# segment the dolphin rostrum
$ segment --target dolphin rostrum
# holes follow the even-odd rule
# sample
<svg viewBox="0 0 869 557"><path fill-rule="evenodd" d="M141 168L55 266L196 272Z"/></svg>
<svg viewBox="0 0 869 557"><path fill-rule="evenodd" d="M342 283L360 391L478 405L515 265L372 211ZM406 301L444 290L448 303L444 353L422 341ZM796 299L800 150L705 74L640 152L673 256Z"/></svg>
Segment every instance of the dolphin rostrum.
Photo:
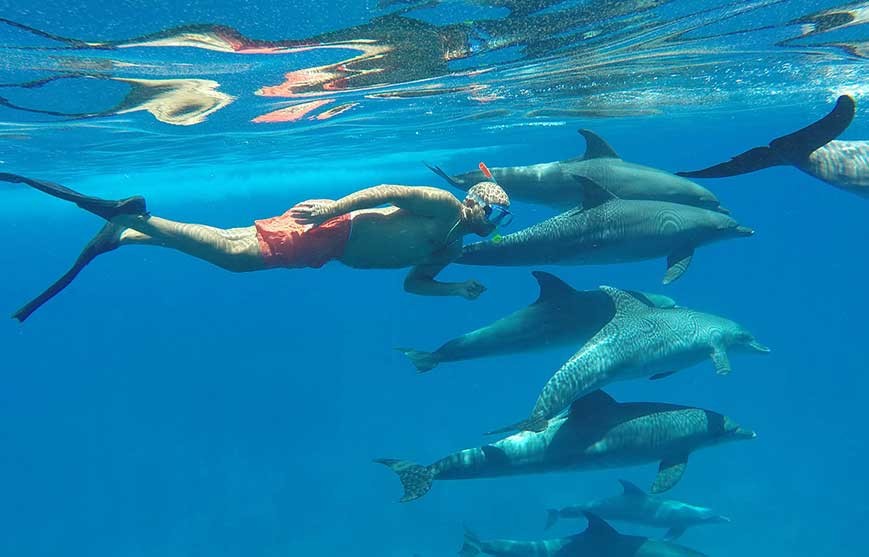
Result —
<svg viewBox="0 0 869 557"><path fill-rule="evenodd" d="M754 230L740 225L728 215L692 206L660 201L619 199L604 188L590 182L584 186L584 207L568 211L527 228L493 240L473 243L464 247L458 263L472 265L514 266L551 264L572 265L617 263L666 257L668 268L663 281L665 285L679 278L688 268L696 247L725 239L752 236Z"/></svg>
<svg viewBox="0 0 869 557"><path fill-rule="evenodd" d="M398 475L404 489L401 503L420 498L429 491L434 480L454 480L488 478L584 469L616 468L659 462L659 472L651 490L655 493L666 491L675 485L682 476L690 453L698 449L727 442L755 438L754 432L741 427L728 417L705 409L652 402L618 403L603 391L595 391L575 401L566 414L550 421L541 432L523 431L481 447L460 450L428 466L422 466L409 461L382 459L375 461L389 467Z"/></svg>
<svg viewBox="0 0 869 557"><path fill-rule="evenodd" d="M559 518L581 518L589 511L604 519L629 522L647 526L667 528L666 539L675 539L682 535L688 527L704 524L729 523L731 519L716 513L711 509L661 497L647 493L633 483L626 480L619 480L623 489L622 493L615 496L594 500L581 504L548 511L546 526L547 530L556 523Z"/></svg>
<svg viewBox="0 0 869 557"><path fill-rule="evenodd" d="M581 346L612 318L615 313L615 307L610 296L600 290L578 291L555 276L541 271L533 271L533 275L539 284L539 296L534 303L488 325L448 341L432 353L410 349L400 349L412 362L420 372L429 371L441 363L545 349L565 345ZM634 292L628 292L642 302L664 308L675 306L675 302L666 296Z"/></svg>
<svg viewBox="0 0 869 557"><path fill-rule="evenodd" d="M538 541L492 540L485 541L478 538L473 532L466 530L463 545L459 552L460 557L475 557L481 553L499 557L704 557L705 554L672 542L654 540L644 537L621 534L601 518L592 513L585 513L588 523L586 530L576 535L564 538L550 539Z"/></svg>
<svg viewBox="0 0 869 557"><path fill-rule="evenodd" d="M622 199L640 199L666 201L724 211L713 193L694 182L661 170L624 161L606 141L589 130L582 129L578 132L585 137L587 147L584 155L573 159L523 166L491 168L492 176L513 200L542 204L561 210L570 209L582 204L584 185L589 182L601 185ZM479 170L451 177L438 167L428 167L456 188L466 190L477 183L487 179Z"/></svg>
<svg viewBox="0 0 869 557"><path fill-rule="evenodd" d="M518 423L492 432L499 433L518 429L540 431L545 428L548 420L556 416L575 399L614 382L645 377L659 379L710 358L718 374L728 374L731 368L727 349L738 349L766 353L770 350L757 342L752 334L739 324L722 317L681 307L666 309L655 308L641 302L626 292L612 287L602 286L603 290L612 297L616 310L615 316L568 360L547 382L539 395L529 418Z"/></svg>
<svg viewBox="0 0 869 557"><path fill-rule="evenodd" d="M843 95L838 98L835 108L825 117L810 125L791 134L775 139L767 147L757 147L736 156L729 161L702 170L678 173L681 177L712 178L733 176L775 166L792 165L808 174L840 189L865 197L869 197L869 140L851 141L834 140L850 125L855 113L855 101L851 96Z"/></svg>

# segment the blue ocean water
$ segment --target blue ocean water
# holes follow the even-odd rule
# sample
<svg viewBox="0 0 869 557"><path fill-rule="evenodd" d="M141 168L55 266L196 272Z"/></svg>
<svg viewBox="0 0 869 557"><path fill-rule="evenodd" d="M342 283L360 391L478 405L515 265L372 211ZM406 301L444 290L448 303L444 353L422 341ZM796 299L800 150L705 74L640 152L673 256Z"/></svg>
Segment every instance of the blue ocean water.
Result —
<svg viewBox="0 0 869 557"><path fill-rule="evenodd" d="M491 441L481 434L525 415L546 380L576 348L444 364L429 374L417 375L398 346L428 349L530 303L538 296L531 269L451 266L441 276L454 281L476 278L488 287L481 299L412 297L402 291L403 271L357 271L333 262L321 269L230 274L167 249L127 247L97 259L72 286L23 324L0 321L0 556L300 555L452 556L461 544L463 524L487 538L540 539L584 528L572 520L544 533L545 510L615 493L619 477L647 486L656 466L438 483L423 500L398 504L401 488L393 473L371 461L382 456L427 463L462 448ZM0 170L45 178L109 198L145 194L154 215L218 226L248 226L305 198L335 197L378 183L439 184L420 161L429 160L456 171L578 157L585 149L577 128L591 128L608 140L624 159L672 171L716 163L826 115L839 92L857 98L857 117L842 139L868 138L865 2L737 2L726 9L752 11L692 27L726 3L640 3L617 18L619 30L608 29L606 16L499 48L490 30L474 39L493 44L463 58L464 67L492 69L483 89L466 89L459 69L402 75L402 64L423 64L419 55L383 63L384 82L301 93L303 102L338 97L334 104L358 104L333 119L261 124L255 118L299 101L293 97L254 96L253 89L281 83L284 72L330 65L347 57L343 50L304 50L275 56L177 46L61 50L65 45L6 24L0 36L5 55L0 95L21 108L92 114L114 105L126 92L118 79L210 78L236 100L199 123L166 122L145 110L82 119L0 108ZM705 182L741 222L758 230L753 237L700 248L689 271L675 284L662 287L663 260L595 267L542 267L582 290L605 284L674 296L681 304L742 322L773 352L768 357L733 356L733 373L722 378L706 362L664 380L620 382L607 389L619 401L655 401L708 407L758 431L758 439L694 453L673 497L719 510L733 523L690 529L680 542L710 555L863 555L869 512L865 412L866 200L841 192L791 167ZM122 41L182 25L212 23L267 41L298 39L362 25L413 3L379 6L377 2L0 2L0 18L62 37L85 41ZM101 223L97 217L30 190L0 189L0 303L10 314L64 270ZM441 2L407 14L435 25L507 17L510 2ZM855 14L854 23L799 47L775 45L787 36L807 36L797 19L834 8ZM624 51L580 75L569 73L576 58L617 51L626 42L628 52L653 53L653 62L628 61ZM528 226L554 211L516 202L514 228ZM680 21L680 35L669 25L642 27L641 4L654 4L653 21ZM452 87L460 90L430 97L374 95ZM551 41L571 33L592 41L587 51ZM621 531L660 536L660 531L619 525ZM585 4L551 2L544 14ZM37 88L19 85L61 75L62 79ZM527 116L530 108L554 111L539 117Z"/></svg>

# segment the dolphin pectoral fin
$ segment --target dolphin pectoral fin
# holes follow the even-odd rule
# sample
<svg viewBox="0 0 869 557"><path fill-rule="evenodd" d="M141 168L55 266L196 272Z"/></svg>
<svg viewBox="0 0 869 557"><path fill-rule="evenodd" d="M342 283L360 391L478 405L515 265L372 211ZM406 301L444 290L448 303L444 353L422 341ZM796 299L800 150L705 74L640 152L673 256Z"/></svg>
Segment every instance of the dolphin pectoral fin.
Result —
<svg viewBox="0 0 869 557"><path fill-rule="evenodd" d="M762 353L770 353L772 349L760 343L756 341L751 341L748 345L748 347L757 352Z"/></svg>
<svg viewBox="0 0 869 557"><path fill-rule="evenodd" d="M687 465L688 454L662 460L659 467L659 471L649 491L654 494L661 493L669 490L679 482Z"/></svg>
<svg viewBox="0 0 869 557"><path fill-rule="evenodd" d="M657 380L665 378L677 372L675 371L671 371L667 372L664 372L655 374L649 377L649 380Z"/></svg>
<svg viewBox="0 0 869 557"><path fill-rule="evenodd" d="M490 431L485 433L485 435L492 435L524 431L540 432L546 429L548 425L548 419L531 417L527 419L505 427Z"/></svg>
<svg viewBox="0 0 869 557"><path fill-rule="evenodd" d="M679 248L668 256L667 265L667 270L663 279L663 284L669 284L681 277L688 268L694 254L694 246Z"/></svg>
<svg viewBox="0 0 869 557"><path fill-rule="evenodd" d="M583 190L582 197L582 211L599 206L609 201L617 199L615 195L597 182L587 177L576 174L571 174L572 178L577 182L582 185Z"/></svg>
<svg viewBox="0 0 869 557"><path fill-rule="evenodd" d="M686 529L685 527L673 527L666 532L664 536L664 540L670 541L675 540L682 536L685 533Z"/></svg>
<svg viewBox="0 0 869 557"><path fill-rule="evenodd" d="M612 158L619 159L621 158L617 153L605 140L595 133L587 129L581 129L577 132L582 135L586 142L586 149L585 153L581 159L586 160L598 158Z"/></svg>
<svg viewBox="0 0 869 557"><path fill-rule="evenodd" d="M720 375L726 375L730 373L731 369L731 365L726 351L723 347L715 346L711 353L711 358L717 374Z"/></svg>

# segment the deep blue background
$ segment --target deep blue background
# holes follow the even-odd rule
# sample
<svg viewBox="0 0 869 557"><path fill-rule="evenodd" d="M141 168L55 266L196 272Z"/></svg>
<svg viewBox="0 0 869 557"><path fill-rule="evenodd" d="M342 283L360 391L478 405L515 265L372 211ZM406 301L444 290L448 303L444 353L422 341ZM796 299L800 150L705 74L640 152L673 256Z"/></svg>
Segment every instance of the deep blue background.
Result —
<svg viewBox="0 0 869 557"><path fill-rule="evenodd" d="M615 492L619 476L648 485L656 468L436 484L427 498L404 506L394 503L401 491L393 473L369 461L377 457L411 458L425 464L455 449L481 443L483 431L526 414L544 380L572 350L445 365L422 377L392 347L404 345L426 348L531 302L537 289L527 269L451 268L447 278L478 278L491 288L479 301L417 298L401 292L401 271L353 271L332 263L324 269L232 275L167 250L132 246L99 259L70 289L22 326L3 321L2 458L0 466L4 497L0 553L7 555L265 554L448 555L460 544L462 522L491 537L540 538L545 509ZM685 479L671 494L733 516L734 524L690 530L683 542L711 554L861 555L861 530L866 518L865 368L865 203L787 167L709 184L741 221L759 230L755 237L702 248L686 276L670 288L660 287L663 261L620 266L550 269L580 289L603 284L665 292L683 304L729 316L745 324L774 351L767 357L735 356L733 374L718 378L707 363L663 381L623 383L610 389L617 398L695 404L726 413L759 432L758 440L693 454ZM10 313L66 265L98 223L93 217L36 193L22 192L3 211L0 299ZM715 121L645 120L640 133L630 120L595 126L627 159L673 169L692 167L787 130L788 124L752 112ZM195 196L153 195L148 202L157 215L238 226L280 211L297 199L370 183L333 183L325 173L322 182L290 191L196 203ZM501 137L508 147L491 156L490 165L572 157L583 148L571 125L522 136ZM154 187L130 177L117 188L118 196ZM517 205L519 225L541 218L544 211ZM412 160L405 172L410 183L428 179ZM567 534L583 527L565 522L557 532Z"/></svg>
<svg viewBox="0 0 869 557"><path fill-rule="evenodd" d="M322 269L233 275L167 250L131 246L97 260L69 289L24 324L0 320L0 556L168 556L319 555L404 557L452 555L461 543L463 523L487 537L530 539L575 533L585 526L568 522L544 534L545 509L617 492L620 476L649 486L657 467L463 482L438 482L423 500L400 506L398 479L371 459L390 456L428 463L452 451L485 442L482 432L525 416L545 380L572 353L570 349L445 365L420 377L394 346L429 348L532 302L538 293L529 269L448 268L445 278L478 278L490 288L478 301L415 297L402 292L403 271L353 271L334 263ZM684 305L724 315L743 323L774 351L768 356L733 356L733 374L717 378L709 362L662 381L615 384L609 391L619 399L694 404L727 414L759 432L758 440L697 452L672 496L729 514L733 524L690 529L682 542L711 555L864 555L869 455L865 432L867 275L867 201L838 191L791 168L775 168L747 176L705 183L757 236L701 248L688 273L673 286L661 287L664 261L605 267L548 268L579 289L603 284L666 293ZM671 170L702 167L797 128L825 114L830 104L784 105L775 113L741 106L714 116L599 121L569 120L565 126L484 131L473 137L444 137L444 149L457 151L440 162L454 170L473 169L482 154L461 151L479 147L490 167L575 157L584 148L574 129L588 126L602 134L625 159ZM355 176L336 160L299 180L289 151L285 168L260 177L253 168L211 165L201 174L171 168L145 174L131 168L67 185L111 195L146 193L155 215L225 226L244 226L308 197L335 196L380 182L438 184L422 166L412 144L383 144L383 158L351 162L366 171ZM0 207L0 309L11 313L62 271L100 224L92 215L34 192L2 191ZM19 19L70 36L123 37L177 23L232 20L254 37L283 38L279 19L298 13L278 6L273 17L240 3L230 15L216 13L211 2L136 16L137 3L123 2L80 8L43 3L16 14ZM332 28L327 11L313 11L287 24L300 36ZM550 212L518 204L516 226L529 225ZM845 136L869 138L864 110ZM367 17L346 7L343 24ZM658 535L662 532L619 526L623 530Z"/></svg>

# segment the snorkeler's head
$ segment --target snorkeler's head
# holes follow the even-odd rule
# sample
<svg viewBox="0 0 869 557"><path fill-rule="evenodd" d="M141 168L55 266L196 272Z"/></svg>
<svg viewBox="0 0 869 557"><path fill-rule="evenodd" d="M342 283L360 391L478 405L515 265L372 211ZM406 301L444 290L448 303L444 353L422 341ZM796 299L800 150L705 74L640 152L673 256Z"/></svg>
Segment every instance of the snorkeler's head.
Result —
<svg viewBox="0 0 869 557"><path fill-rule="evenodd" d="M499 227L507 226L512 222L513 214L509 211L510 201L508 195L494 180L488 169L482 162L479 167L490 180L477 183L468 190L464 203L470 210L469 221L475 233L486 237Z"/></svg>

